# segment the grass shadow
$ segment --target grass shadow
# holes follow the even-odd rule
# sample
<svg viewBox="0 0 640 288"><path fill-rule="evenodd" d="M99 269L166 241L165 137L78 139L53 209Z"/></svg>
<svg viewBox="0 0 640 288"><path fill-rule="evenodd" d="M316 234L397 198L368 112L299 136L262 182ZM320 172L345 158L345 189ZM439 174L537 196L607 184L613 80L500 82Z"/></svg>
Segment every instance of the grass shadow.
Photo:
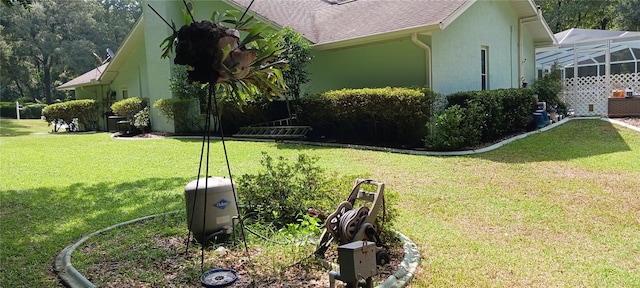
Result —
<svg viewBox="0 0 640 288"><path fill-rule="evenodd" d="M31 126L23 124L18 121L13 121L3 120L0 125L0 137L11 137L28 135L32 133L30 130Z"/></svg>
<svg viewBox="0 0 640 288"><path fill-rule="evenodd" d="M57 279L50 270L52 260L61 249L86 234L123 222L145 216L184 208L183 187L191 180L183 178L149 178L126 183L114 184L104 182L90 185L81 183L72 184L66 187L42 187L26 190L8 190L0 191L3 197L0 207L0 220L3 228L0 234L3 243L0 255L1 271L0 287L56 287ZM24 277L26 271L33 276Z"/></svg>
<svg viewBox="0 0 640 288"><path fill-rule="evenodd" d="M564 161L615 153L633 151L627 141L616 127L611 123L599 120L582 120L578 121L572 121L546 131L530 135L523 139L515 141L496 150L470 156L468 158L477 158L506 163L521 163L555 161Z"/></svg>

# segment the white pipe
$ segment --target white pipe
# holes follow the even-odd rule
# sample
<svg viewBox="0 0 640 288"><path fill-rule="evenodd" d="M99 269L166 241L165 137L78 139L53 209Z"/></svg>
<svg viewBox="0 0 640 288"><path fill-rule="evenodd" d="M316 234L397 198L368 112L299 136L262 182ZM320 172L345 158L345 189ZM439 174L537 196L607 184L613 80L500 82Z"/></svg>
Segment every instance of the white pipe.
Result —
<svg viewBox="0 0 640 288"><path fill-rule="evenodd" d="M519 75L520 87L522 87L522 82L526 82L524 76L524 63L526 60L524 57L524 37L523 26L525 23L539 21L540 18L539 9L536 16L528 17L519 19L519 33L518 37L519 45Z"/></svg>
<svg viewBox="0 0 640 288"><path fill-rule="evenodd" d="M426 53L425 58L425 62L426 72L425 70L426 78L426 85L432 90L433 90L432 83L432 66L431 55L432 57L431 49L427 44L419 40L418 37L417 33L413 33L411 38L414 44L415 44L425 50Z"/></svg>

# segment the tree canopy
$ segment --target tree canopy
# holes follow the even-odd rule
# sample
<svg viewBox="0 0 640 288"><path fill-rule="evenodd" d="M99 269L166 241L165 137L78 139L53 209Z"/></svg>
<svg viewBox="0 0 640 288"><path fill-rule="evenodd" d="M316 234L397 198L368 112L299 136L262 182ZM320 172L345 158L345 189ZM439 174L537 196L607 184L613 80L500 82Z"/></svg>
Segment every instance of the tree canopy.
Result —
<svg viewBox="0 0 640 288"><path fill-rule="evenodd" d="M640 31L640 0L609 0L605 1L601 0L535 0L536 4L541 7L543 15L553 32L556 33L572 28L631 31Z"/></svg>
<svg viewBox="0 0 640 288"><path fill-rule="evenodd" d="M0 10L0 44L2 69L0 73L0 97L4 101L22 98L26 101L38 100L50 103L57 98L65 98L63 93L54 90L55 86L71 79L101 64L92 53L105 57L107 47L115 51L123 41L141 12L139 5L135 0L67 1L43 0L2 0L5 5L10 7Z"/></svg>

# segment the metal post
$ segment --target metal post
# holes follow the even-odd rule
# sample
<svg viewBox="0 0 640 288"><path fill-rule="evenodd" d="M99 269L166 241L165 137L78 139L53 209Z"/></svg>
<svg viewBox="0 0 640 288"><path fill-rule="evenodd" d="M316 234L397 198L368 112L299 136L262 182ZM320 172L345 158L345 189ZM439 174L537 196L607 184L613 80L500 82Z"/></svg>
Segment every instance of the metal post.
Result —
<svg viewBox="0 0 640 288"><path fill-rule="evenodd" d="M16 112L17 118L18 120L22 119L20 117L20 113L21 107L18 101L16 101Z"/></svg>

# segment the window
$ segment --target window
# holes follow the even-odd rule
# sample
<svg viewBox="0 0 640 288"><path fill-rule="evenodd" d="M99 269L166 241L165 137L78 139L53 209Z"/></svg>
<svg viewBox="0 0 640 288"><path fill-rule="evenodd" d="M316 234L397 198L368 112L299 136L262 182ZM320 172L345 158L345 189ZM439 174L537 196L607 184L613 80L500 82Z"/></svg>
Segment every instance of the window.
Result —
<svg viewBox="0 0 640 288"><path fill-rule="evenodd" d="M481 48L481 55L480 53L481 61L481 90L487 90L488 88L488 47L484 46L482 47Z"/></svg>
<svg viewBox="0 0 640 288"><path fill-rule="evenodd" d="M128 91L126 88L122 90L122 99L127 99L128 97Z"/></svg>

